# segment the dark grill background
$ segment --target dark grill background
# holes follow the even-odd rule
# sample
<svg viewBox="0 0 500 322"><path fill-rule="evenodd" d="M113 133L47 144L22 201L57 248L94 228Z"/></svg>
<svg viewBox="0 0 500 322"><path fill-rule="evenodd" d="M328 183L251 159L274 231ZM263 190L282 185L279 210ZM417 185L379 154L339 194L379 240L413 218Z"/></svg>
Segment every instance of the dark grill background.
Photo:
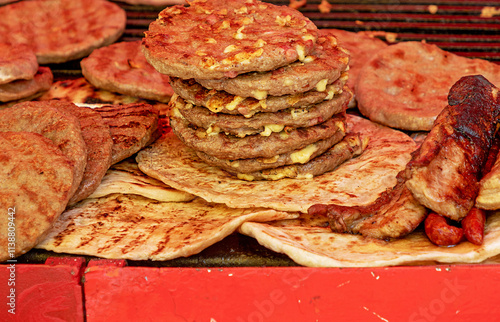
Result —
<svg viewBox="0 0 500 322"><path fill-rule="evenodd" d="M449 0L427 1L328 1L332 6L330 13L320 13L318 5L322 2L309 0L305 6L299 9L320 28L334 28L352 31L382 31L396 34L396 41L419 41L424 40L456 54L472 58L482 58L500 64L500 13L490 18L480 17L484 7L495 7L500 10L500 1L486 1L480 0L458 1ZM164 262L137 262L129 261L129 265L166 266L285 266L296 265L287 256L275 253L260 246L254 239L235 233L197 255ZM150 22L154 21L162 8L149 6L135 6L116 2L127 11L127 28L120 41L128 41L141 39ZM60 79L70 76L81 76L79 61L73 61L63 64L51 65L55 77ZM43 263L48 256L68 256L39 250L33 250L19 258L19 262ZM265 1L280 5L288 5L289 1ZM437 6L437 12L433 14L430 6ZM381 39L386 39L382 34Z"/></svg>

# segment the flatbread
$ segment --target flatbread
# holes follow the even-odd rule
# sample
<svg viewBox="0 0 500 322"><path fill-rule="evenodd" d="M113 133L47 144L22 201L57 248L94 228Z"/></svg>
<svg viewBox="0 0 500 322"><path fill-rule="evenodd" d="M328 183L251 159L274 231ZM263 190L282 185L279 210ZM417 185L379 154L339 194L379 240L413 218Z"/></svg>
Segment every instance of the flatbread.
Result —
<svg viewBox="0 0 500 322"><path fill-rule="evenodd" d="M65 0L53 0L47 1L37 0L35 1L21 1L13 4L0 7L0 16L9 18L0 20L0 42L29 45L35 53L39 64L60 63L86 56L94 49L115 42L125 30L126 18L125 11L116 4L102 0L87 0L83 1Z"/></svg>
<svg viewBox="0 0 500 322"><path fill-rule="evenodd" d="M0 85L0 102L6 102L24 99L33 96L37 94L41 95L51 87L53 80L53 75L49 67L39 67L38 70L32 79L24 80L18 80L8 83Z"/></svg>
<svg viewBox="0 0 500 322"><path fill-rule="evenodd" d="M133 158L128 158L114 165L107 171L100 184L97 188L88 198L98 198L118 193L125 194L134 194L158 201L167 202L183 202L193 200L195 196L186 192L174 189L168 186L162 182L146 175L139 169L137 164Z"/></svg>
<svg viewBox="0 0 500 322"><path fill-rule="evenodd" d="M5 84L16 80L23 79L27 80L32 79L38 70L38 64L36 56L29 46L20 44L18 45L13 45L0 42L0 84Z"/></svg>
<svg viewBox="0 0 500 322"><path fill-rule="evenodd" d="M40 134L49 139L55 144L70 161L73 168L73 178L72 187L70 191L70 196L72 196L78 188L81 182L86 165L87 155L86 145L82 135L80 124L77 117L58 108L58 104L66 104L68 102L50 101L39 102L35 101L18 103L14 106L7 109L0 110L0 132L15 131L26 131Z"/></svg>
<svg viewBox="0 0 500 322"><path fill-rule="evenodd" d="M475 206L482 209L491 210L495 210L500 209L500 159L497 155L497 158L494 164L489 173L488 173L480 180L479 185L479 190Z"/></svg>
<svg viewBox="0 0 500 322"><path fill-rule="evenodd" d="M356 96L360 112L371 120L391 127L413 131L429 131L438 114L446 107L449 88L463 76L481 74L495 85L500 85L500 66L486 60L465 58L440 49L437 46L419 42L401 42L381 50L368 61L360 71L356 85Z"/></svg>
<svg viewBox="0 0 500 322"><path fill-rule="evenodd" d="M133 41L131 42L120 42L94 50L91 54L80 62L83 74L88 81L98 88L131 96L163 102L168 102L173 94L173 91L169 83L169 77L156 71L146 60L141 49L141 41Z"/></svg>
<svg viewBox="0 0 500 322"><path fill-rule="evenodd" d="M336 203L342 205L364 205L372 203L382 193L396 184L396 176L411 158L410 153L417 147L412 139L404 133L381 126L356 116L347 115L347 125L348 133L359 133L361 139L370 138L369 144L362 155L346 162L334 171L311 179L285 179L269 182L248 182L236 179L218 168L208 165L200 160L194 151L188 148L174 135L165 135L149 147L139 152L136 159L141 171L177 189L186 191L201 197L210 202L224 203L230 207L263 207L281 210L306 212L310 206L320 203Z"/></svg>
<svg viewBox="0 0 500 322"><path fill-rule="evenodd" d="M55 221L65 208L70 196L73 179L73 167L68 159L52 141L36 133L24 132L0 132L0 204L2 211L2 220L0 220L0 262L13 258L25 253L35 246L45 235Z"/></svg>
<svg viewBox="0 0 500 322"><path fill-rule="evenodd" d="M189 7L177 6L169 7L159 13L159 17L151 23L143 41L143 48L146 59L160 72L172 76L183 78L215 79L225 77L234 77L239 74L254 71L269 71L288 64L306 56L312 51L317 38L317 27L297 10L254 0L246 1L196 0L189 2Z"/></svg>
<svg viewBox="0 0 500 322"><path fill-rule="evenodd" d="M489 215L487 219L483 244L478 246L466 241L454 247L442 247L433 245L422 230L418 230L400 239L388 241L364 237L357 235L333 233L329 227L325 226L325 222L317 219L308 218L305 214L298 220L281 221L269 224L259 223L244 223L239 230L243 234L256 238L260 244L277 252L284 253L300 265L315 267L372 267L432 263L479 263L500 253L500 211Z"/></svg>
<svg viewBox="0 0 500 322"><path fill-rule="evenodd" d="M266 221L282 218L292 218L296 215L267 209L232 209L219 204L210 204L200 199L185 203L174 203L158 202L138 196L128 195L112 195L101 199L89 199L62 214L45 240L38 244L37 248L66 253L97 256L107 258L139 260L166 260L193 255L224 238L233 232L245 221Z"/></svg>

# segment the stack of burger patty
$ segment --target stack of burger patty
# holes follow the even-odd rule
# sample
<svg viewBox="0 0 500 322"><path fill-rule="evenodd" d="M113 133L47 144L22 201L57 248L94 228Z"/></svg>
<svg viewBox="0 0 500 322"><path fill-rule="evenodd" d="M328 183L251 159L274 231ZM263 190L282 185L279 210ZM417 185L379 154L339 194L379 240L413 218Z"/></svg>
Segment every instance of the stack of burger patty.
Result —
<svg viewBox="0 0 500 322"><path fill-rule="evenodd" d="M298 11L257 1L198 1L191 2L189 7L176 6L165 9L150 27L143 42L144 55L156 69L170 76L173 89L171 126L175 134L203 160L245 180L274 180L284 178L308 178L332 170L344 161L361 152L362 144L357 136L346 136L345 110L352 95L345 85L347 79L348 53L337 45L336 38L325 30L320 30Z"/></svg>

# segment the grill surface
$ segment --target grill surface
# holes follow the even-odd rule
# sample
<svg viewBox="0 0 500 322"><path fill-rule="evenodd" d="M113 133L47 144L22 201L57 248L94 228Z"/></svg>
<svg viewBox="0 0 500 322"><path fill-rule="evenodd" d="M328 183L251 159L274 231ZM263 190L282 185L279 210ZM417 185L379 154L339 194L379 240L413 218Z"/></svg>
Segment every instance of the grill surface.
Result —
<svg viewBox="0 0 500 322"><path fill-rule="evenodd" d="M422 1L339 1L329 0L331 8L329 13L321 13L318 8L320 0L313 1L309 0L305 6L299 9L320 28L333 28L351 31L369 31L390 33L388 37L381 33L377 36L386 41L424 41L437 45L443 49L466 57L487 59L500 65L500 3L496 1L473 0L465 1L442 0ZM275 253L262 247L252 238L240 235L235 233L197 255L164 262L133 262L129 261L129 265L154 266L285 266L296 265L287 256ZM162 8L150 6L136 6L120 3L118 4L127 11L127 26L125 32L119 41L129 41L141 39L150 22L154 21ZM50 65L57 80L71 76L81 76L79 61L73 61L64 64ZM33 250L18 259L18 262L33 263L43 263L48 256L66 256L38 250ZM497 9L498 13L489 18L484 15L488 7ZM289 1L265 1L280 5L288 5Z"/></svg>

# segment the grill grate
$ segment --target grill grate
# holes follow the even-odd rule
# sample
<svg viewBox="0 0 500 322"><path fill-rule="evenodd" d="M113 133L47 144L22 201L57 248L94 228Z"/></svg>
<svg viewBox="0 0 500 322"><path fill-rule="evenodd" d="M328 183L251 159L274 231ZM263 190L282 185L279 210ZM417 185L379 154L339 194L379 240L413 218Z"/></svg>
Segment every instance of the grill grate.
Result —
<svg viewBox="0 0 500 322"><path fill-rule="evenodd" d="M491 17L480 17L484 8L493 7L500 11L500 4L496 1L475 0L461 1L454 0L388 1L341 1L329 0L331 8L330 13L321 13L318 8L321 0L308 0L307 4L299 10L321 28L333 28L351 31L369 31L394 33L397 41L424 41L437 45L443 49L466 57L487 59L500 65L500 13ZM128 265L151 266L285 266L296 265L287 256L275 253L259 245L254 239L237 234L233 234L197 255L164 262L136 262L130 261ZM151 22L155 20L162 8L151 6L136 6L120 3L118 4L127 11L127 24L125 32L119 41L140 40ZM81 76L79 61L73 61L63 64L50 66L58 79L69 76ZM33 250L20 257L18 262L33 263L43 263L48 256L62 256L51 252ZM289 0L267 1L278 5L289 5ZM382 34L378 36L386 40ZM437 12L433 11L437 6Z"/></svg>
<svg viewBox="0 0 500 322"><path fill-rule="evenodd" d="M306 5L299 10L320 28L330 28L343 29L351 31L383 31L396 34L396 41L419 41L423 40L436 45L443 49L466 57L487 59L500 65L500 3L496 1L477 0L459 1L455 0L389 1L341 1L329 0L331 7L330 13L321 13L318 8L321 0L308 0ZM121 5L127 11L128 24L122 40L133 40L142 38L143 33L148 27L149 23L155 19L161 8L155 7L145 7ZM289 5L289 0L267 1L278 5ZM489 17L484 16L488 13L487 8L495 9L499 12Z"/></svg>

